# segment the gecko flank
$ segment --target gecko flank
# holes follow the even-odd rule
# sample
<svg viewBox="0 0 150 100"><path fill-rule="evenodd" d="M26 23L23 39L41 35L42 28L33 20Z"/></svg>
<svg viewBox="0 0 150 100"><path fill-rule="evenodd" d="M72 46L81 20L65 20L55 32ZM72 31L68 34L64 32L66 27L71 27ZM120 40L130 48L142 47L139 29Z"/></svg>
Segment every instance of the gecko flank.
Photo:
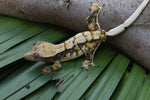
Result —
<svg viewBox="0 0 150 100"><path fill-rule="evenodd" d="M92 4L91 11L90 15L87 17L86 22L88 25L88 27L89 31L81 32L64 42L59 44L54 44L46 42L41 41L37 41L37 42L32 48L32 50L23 55L26 60L35 61L51 62L55 63L53 65L47 66L44 67L43 70L44 73L50 73L51 71L58 70L61 68L61 62L70 60L82 56L84 53L85 57L85 61L82 64L82 68L85 68L87 71L89 65L95 66L94 61L93 63L94 54L96 50L101 43L106 40L106 35L111 36L113 36L120 33L124 30L125 27L127 27L133 23L140 14L145 7L149 0L144 0L141 5L137 8L136 13L134 13L120 26L116 28L109 30L111 31L106 32L100 28L100 26L98 22L98 15L103 6L99 7L98 4L98 0L97 2ZM132 21L132 23L129 23L129 21Z"/></svg>
<svg viewBox="0 0 150 100"><path fill-rule="evenodd" d="M93 62L93 57L95 52L97 48L100 44L101 42L105 41L106 37L105 32L103 31L87 31L85 32L79 33L73 37L63 43L58 44L54 44L46 42L38 41L37 42L32 48L32 50L25 54L24 57L26 59L32 61L39 61L50 62L54 62L54 64L50 66L47 66L42 70L46 73L48 73L53 70L57 70L61 68L61 62L70 60L81 56L84 54L85 54L86 59L83 63L82 69L83 68L88 69L88 65L96 66L95 65Z"/></svg>

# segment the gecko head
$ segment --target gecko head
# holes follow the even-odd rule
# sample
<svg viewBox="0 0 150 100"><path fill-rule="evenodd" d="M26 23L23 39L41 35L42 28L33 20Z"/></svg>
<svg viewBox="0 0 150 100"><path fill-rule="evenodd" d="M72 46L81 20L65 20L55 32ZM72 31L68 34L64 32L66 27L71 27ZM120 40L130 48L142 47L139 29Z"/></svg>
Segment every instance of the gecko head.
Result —
<svg viewBox="0 0 150 100"><path fill-rule="evenodd" d="M24 58L27 60L32 61L44 61L44 58L48 58L56 55L57 51L56 53L56 45L55 45L51 43L41 41L37 41L37 43L33 45L32 50L24 54Z"/></svg>

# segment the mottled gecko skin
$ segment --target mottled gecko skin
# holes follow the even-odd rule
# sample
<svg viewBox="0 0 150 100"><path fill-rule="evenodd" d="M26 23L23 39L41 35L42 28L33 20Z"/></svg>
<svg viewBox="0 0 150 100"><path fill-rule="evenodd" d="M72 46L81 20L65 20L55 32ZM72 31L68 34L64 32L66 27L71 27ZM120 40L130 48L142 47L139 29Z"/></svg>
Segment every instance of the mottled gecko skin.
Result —
<svg viewBox="0 0 150 100"><path fill-rule="evenodd" d="M82 56L84 53L85 55L85 60L82 64L82 68L85 68L87 71L89 65L95 66L95 64L93 62L94 54L96 50L100 44L101 43L106 40L106 35L109 36L114 36L119 34L124 31L126 27L130 26L138 17L149 2L149 0L144 0L141 4L131 16L122 24L114 28L107 32L101 30L100 26L98 22L98 15L103 6L99 7L98 5L98 1L97 1L94 3L92 3L91 12L91 14L87 17L86 22L88 25L88 27L89 31L79 33L73 37L63 43L58 44L54 44L46 42L38 41L32 48L32 50L25 54L24 57L27 60L34 61L53 62L54 62L54 64L49 66L44 67L43 70L44 73L49 73L54 70L57 70L61 68L61 62L70 60Z"/></svg>
<svg viewBox="0 0 150 100"><path fill-rule="evenodd" d="M103 7L104 6L100 7L98 5L98 0L96 3L92 4L91 11L91 13L86 20L86 22L90 31L83 32L79 33L66 41L63 43L58 44L54 44L46 42L39 41L33 46L31 51L30 51L24 55L24 58L31 61L37 61L50 62L54 62L54 64L49 66L45 66L43 69L44 74L45 73L49 73L54 70L59 70L61 67L61 62L70 60L82 56L84 53L85 55L85 60L82 64L82 68L84 68L87 70L88 70L88 66L91 65L94 67L95 65L93 62L94 54L96 50L101 43L106 40L106 36L105 31L101 30L97 20L99 12Z"/></svg>
<svg viewBox="0 0 150 100"><path fill-rule="evenodd" d="M79 33L73 37L63 43L57 44L56 45L51 43L46 42L42 42L38 41L32 48L32 50L25 54L24 57L26 59L32 61L37 61L50 62L54 62L54 65L48 66L47 66L42 70L46 73L48 73L53 70L57 70L61 68L61 64L60 63L64 61L68 61L69 60L74 59L83 55L84 53L86 59L83 63L83 64L82 68L86 68L84 69L88 70L88 65L96 66L95 65L93 62L93 60L94 54L97 48L100 44L102 42L106 40L106 36L104 31L88 31L80 33Z"/></svg>

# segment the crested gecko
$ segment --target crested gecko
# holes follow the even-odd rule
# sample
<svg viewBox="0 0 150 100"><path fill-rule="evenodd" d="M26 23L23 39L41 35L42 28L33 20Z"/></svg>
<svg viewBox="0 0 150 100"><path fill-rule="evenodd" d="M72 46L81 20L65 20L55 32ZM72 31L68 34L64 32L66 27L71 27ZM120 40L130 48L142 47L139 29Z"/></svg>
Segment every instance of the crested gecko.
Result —
<svg viewBox="0 0 150 100"><path fill-rule="evenodd" d="M122 24L114 28L107 32L101 29L99 24L98 21L98 15L100 11L104 6L99 7L98 2L92 3L91 12L89 16L87 17L86 22L88 25L88 27L89 31L81 32L72 37L64 42L59 44L54 44L46 42L41 41L37 41L37 43L33 46L31 51L30 51L23 55L25 59L31 61L38 61L49 62L53 62L54 64L49 66L45 66L43 69L43 73L50 73L51 71L58 70L61 68L61 62L67 61L82 56L84 53L85 57L85 61L82 63L82 67L80 68L85 68L87 71L89 65L96 66L93 61L95 51L99 46L100 44L106 40L106 36L114 36L119 34L124 31L126 27L130 26L138 17L146 6L148 4L149 0L143 0L143 1L133 14Z"/></svg>

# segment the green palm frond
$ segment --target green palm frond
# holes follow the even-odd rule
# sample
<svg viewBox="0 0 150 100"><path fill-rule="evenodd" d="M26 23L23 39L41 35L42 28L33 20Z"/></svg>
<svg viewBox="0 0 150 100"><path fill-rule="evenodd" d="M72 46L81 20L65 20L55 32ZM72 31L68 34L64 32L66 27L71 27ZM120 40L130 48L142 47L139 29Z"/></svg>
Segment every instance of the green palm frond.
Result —
<svg viewBox="0 0 150 100"><path fill-rule="evenodd" d="M69 34L66 30L56 27L50 25L32 22L17 19L9 17L5 17L1 16L0 19L0 74L1 72L0 79L0 100L6 99L7 100L17 100L21 99L30 100L48 100L52 99L65 100L76 100L80 99L93 100L110 100L108 99L117 100L148 100L150 96L150 74L145 71L142 67L138 65L133 62L127 57L115 50L115 49L104 43L104 44L100 46L95 55L94 61L97 66L95 67L90 67L88 72L80 68L83 61L84 57L79 58L74 60L62 63L62 69L58 71L52 72L48 75L42 75L40 69L46 64L41 62L34 62L26 61L22 59L24 54L31 49L32 45L36 40L40 40L44 41L53 42L55 43L60 41L69 36Z"/></svg>

